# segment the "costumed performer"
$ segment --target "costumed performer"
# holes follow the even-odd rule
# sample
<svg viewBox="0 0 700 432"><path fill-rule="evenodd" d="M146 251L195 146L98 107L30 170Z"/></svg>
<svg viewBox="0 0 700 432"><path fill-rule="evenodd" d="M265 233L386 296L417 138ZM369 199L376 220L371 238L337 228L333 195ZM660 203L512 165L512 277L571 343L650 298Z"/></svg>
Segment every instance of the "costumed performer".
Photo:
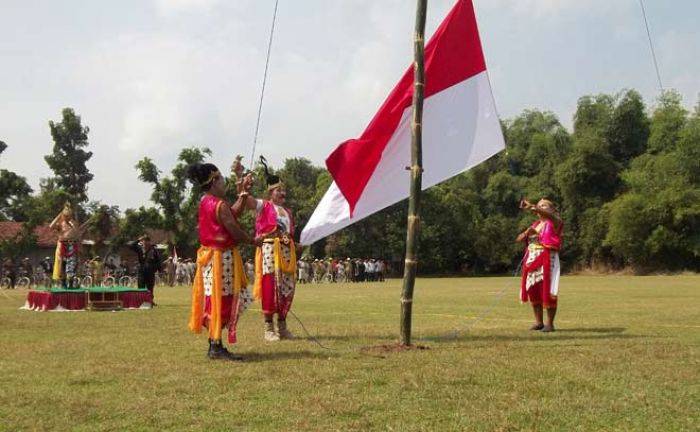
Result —
<svg viewBox="0 0 700 432"><path fill-rule="evenodd" d="M264 318L264 339L270 342L293 338L293 334L287 328L286 317L292 305L295 291L297 258L297 248L302 247L294 243L294 222L291 211L284 206L286 199L286 189L279 177L270 173L265 158L261 156L260 160L265 172L267 190L265 199L246 198L246 208L256 211L255 231L257 240L261 241L262 245L257 247L255 261L255 277L254 290L255 298L261 301ZM277 314L277 329L273 320Z"/></svg>
<svg viewBox="0 0 700 432"><path fill-rule="evenodd" d="M61 212L54 219L48 226L53 230L58 232L58 237L53 269L52 279L55 281L60 281L64 289L74 289L74 281L78 267L79 248L82 235L90 221L83 224L79 225L70 202L66 202Z"/></svg>
<svg viewBox="0 0 700 432"><path fill-rule="evenodd" d="M523 303L529 301L532 305L536 323L530 329L545 332L555 331L554 320L556 313L559 288L560 270L559 252L561 247L563 227L563 223L553 203L547 199L542 199L534 206L526 200L521 201L520 208L534 213L539 218L517 237L516 241L525 243L526 247L522 263L522 271L520 299ZM543 312L545 308L547 312L547 323L544 322Z"/></svg>
<svg viewBox="0 0 700 432"><path fill-rule="evenodd" d="M222 344L222 328L228 328L228 341L230 345L237 343L237 323L242 313L252 302L252 296L248 289L242 260L237 245L243 243L254 244L254 239L242 230L234 216L234 209L225 201L226 182L216 166L210 163L202 164L197 163L188 167L188 178L205 193L199 204L198 222L199 238L201 246L197 252L196 271L194 279L189 329L196 333L201 332L202 326L207 326L209 333L209 345L208 358L213 359L242 360L241 356L230 353ZM242 200L238 200L234 207L243 205Z"/></svg>

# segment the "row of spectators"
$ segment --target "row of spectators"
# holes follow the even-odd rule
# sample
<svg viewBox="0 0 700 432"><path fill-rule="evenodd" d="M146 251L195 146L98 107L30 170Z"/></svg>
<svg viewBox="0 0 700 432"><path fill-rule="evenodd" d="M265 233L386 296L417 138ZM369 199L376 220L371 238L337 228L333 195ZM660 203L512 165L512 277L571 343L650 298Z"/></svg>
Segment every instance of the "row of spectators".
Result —
<svg viewBox="0 0 700 432"><path fill-rule="evenodd" d="M383 282L388 271L388 267L386 262L380 259L369 259L354 258L338 259L328 258L323 260L307 258L309 259L302 259L297 262L297 283L323 283L374 282ZM254 264L252 260L248 260L245 265L249 280L252 280L254 275Z"/></svg>

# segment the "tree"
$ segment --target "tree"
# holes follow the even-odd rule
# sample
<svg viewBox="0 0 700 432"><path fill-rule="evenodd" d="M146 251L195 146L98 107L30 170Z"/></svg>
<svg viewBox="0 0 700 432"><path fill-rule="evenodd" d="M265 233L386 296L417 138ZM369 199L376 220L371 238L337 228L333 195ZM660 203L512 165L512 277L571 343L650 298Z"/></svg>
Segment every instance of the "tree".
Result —
<svg viewBox="0 0 700 432"><path fill-rule="evenodd" d="M305 225L314 210L317 203L313 199L316 194L316 187L317 181L321 173L326 170L313 166L310 160L303 158L291 158L285 160L282 168L277 173L285 184L287 193L287 204L294 212L295 225L299 228ZM297 228L296 236L300 235L300 230Z"/></svg>
<svg viewBox="0 0 700 432"><path fill-rule="evenodd" d="M123 217L118 220L118 233L112 240L113 247L121 245L136 238L143 233L145 229L151 229L160 228L163 224L163 218L157 209L152 207L148 208L142 206L137 209L127 209L124 213Z"/></svg>
<svg viewBox="0 0 700 432"><path fill-rule="evenodd" d="M657 106L652 115L652 122L651 133L649 139L649 152L654 153L666 152L674 150L680 139L681 133L685 125L688 113L682 105L681 95L677 92L672 90L667 90L662 93L657 102Z"/></svg>
<svg viewBox="0 0 700 432"><path fill-rule="evenodd" d="M72 198L67 191L57 185L55 178L40 179L39 193L28 198L24 207L25 211L26 220L35 225L39 225L50 222L58 213L63 207L66 202ZM82 207L78 207L77 210L79 219L83 220L85 216L85 212Z"/></svg>
<svg viewBox="0 0 700 432"><path fill-rule="evenodd" d="M652 117L649 152L634 159L622 176L627 192L606 205L610 215L608 231L604 241L615 255L637 270L676 269L697 269L700 256L700 180L700 119L696 112L690 119L680 104L680 99L676 94L667 92L662 95L659 104Z"/></svg>
<svg viewBox="0 0 700 432"><path fill-rule="evenodd" d="M13 172L5 169L0 169L0 220L7 220L22 221L26 219L26 203L33 191L24 177L20 176ZM0 155L6 150L7 146L6 142L0 141Z"/></svg>
<svg viewBox="0 0 700 432"><path fill-rule="evenodd" d="M98 249L109 239L115 235L119 221L120 212L118 206L111 206L92 201L89 206L90 214L89 220L90 224L87 231L89 235L96 243Z"/></svg>
<svg viewBox="0 0 700 432"><path fill-rule="evenodd" d="M606 94L602 94L594 96L589 95L581 97L578 101L576 112L574 116L574 133L575 137L581 134L586 133L590 134L592 132L600 135L604 135L609 126L614 109L614 97Z"/></svg>
<svg viewBox="0 0 700 432"><path fill-rule="evenodd" d="M82 126L80 117L70 108L63 108L62 113L62 118L60 122L49 121L49 126L54 144L52 153L45 156L45 160L54 173L54 181L56 186L66 191L74 204L79 204L87 201L87 185L94 177L89 171L86 165L87 161L92 157L92 152L84 150L89 145L88 138L89 128Z"/></svg>
<svg viewBox="0 0 700 432"><path fill-rule="evenodd" d="M610 153L615 160L626 166L635 157L645 152L650 131L649 120L645 112L645 106L641 95L632 89L618 95L616 99L616 105L612 111L606 133Z"/></svg>
<svg viewBox="0 0 700 432"><path fill-rule="evenodd" d="M176 246L182 250L194 250L197 240L197 234L194 228L197 224L197 214L199 198L201 193L198 187L189 187L186 173L189 165L195 163L202 163L211 154L211 150L207 148L188 147L182 150L178 156L178 162L172 170L170 176L161 176L161 172L150 158L146 157L139 161L136 165L139 180L151 184L153 188L151 198L162 214L162 221L159 227L174 233Z"/></svg>

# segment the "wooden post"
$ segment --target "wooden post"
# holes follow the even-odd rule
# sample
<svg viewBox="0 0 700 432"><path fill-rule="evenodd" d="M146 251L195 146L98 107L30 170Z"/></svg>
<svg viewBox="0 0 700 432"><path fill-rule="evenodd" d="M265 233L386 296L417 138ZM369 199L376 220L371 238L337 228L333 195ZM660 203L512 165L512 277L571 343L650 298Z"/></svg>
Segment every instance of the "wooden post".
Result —
<svg viewBox="0 0 700 432"><path fill-rule="evenodd" d="M420 230L420 201L422 186L422 119L424 88L424 33L426 17L427 0L417 0L414 40L414 83L411 158L411 165L410 192L408 213L405 264L401 302L401 312L400 343L407 346L411 345L412 302L417 268L417 248Z"/></svg>

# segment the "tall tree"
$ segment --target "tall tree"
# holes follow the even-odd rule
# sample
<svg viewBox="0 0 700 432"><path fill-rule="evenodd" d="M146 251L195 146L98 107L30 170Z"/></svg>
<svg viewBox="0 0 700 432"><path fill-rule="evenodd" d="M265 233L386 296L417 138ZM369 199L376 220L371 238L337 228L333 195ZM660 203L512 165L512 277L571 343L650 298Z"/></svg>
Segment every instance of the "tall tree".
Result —
<svg viewBox="0 0 700 432"><path fill-rule="evenodd" d="M624 263L638 270L677 269L697 269L700 261L700 169L700 118L697 113L689 118L677 94L666 92L661 97L652 117L649 151L633 160L629 167L622 175L627 191L606 205L610 216L605 242Z"/></svg>
<svg viewBox="0 0 700 432"><path fill-rule="evenodd" d="M4 169L0 169L0 220L10 220L21 221L26 219L26 204L32 192L32 188L28 184L25 178L11 171ZM6 150L7 146L6 142L0 141L0 155Z"/></svg>
<svg viewBox="0 0 700 432"><path fill-rule="evenodd" d="M687 120L688 111L683 107L680 94L672 90L667 90L661 94L657 101L657 105L652 115L651 132L649 139L649 152L654 153L668 152L674 150Z"/></svg>
<svg viewBox="0 0 700 432"><path fill-rule="evenodd" d="M81 125L81 117L75 114L74 110L70 108L63 108L62 113L62 118L60 122L49 121L49 126L54 144L52 153L45 156L45 160L54 173L55 184L60 188L66 191L76 205L88 201L87 193L88 183L95 177L89 171L86 165L87 161L92 157L92 152L85 150L89 144L88 139L89 127Z"/></svg>
<svg viewBox="0 0 700 432"><path fill-rule="evenodd" d="M616 104L611 114L606 133L610 153L616 161L620 162L623 166L627 166L633 158L645 152L650 131L649 120L645 112L645 106L642 97L637 91L628 90L616 96Z"/></svg>
<svg viewBox="0 0 700 432"><path fill-rule="evenodd" d="M285 160L282 168L277 173L286 185L287 197L288 206L293 209L297 235L300 234L300 227L304 226L310 217L315 208L316 203L313 199L316 191L315 189L319 175L326 170L313 166L312 162L305 158L291 158Z"/></svg>

